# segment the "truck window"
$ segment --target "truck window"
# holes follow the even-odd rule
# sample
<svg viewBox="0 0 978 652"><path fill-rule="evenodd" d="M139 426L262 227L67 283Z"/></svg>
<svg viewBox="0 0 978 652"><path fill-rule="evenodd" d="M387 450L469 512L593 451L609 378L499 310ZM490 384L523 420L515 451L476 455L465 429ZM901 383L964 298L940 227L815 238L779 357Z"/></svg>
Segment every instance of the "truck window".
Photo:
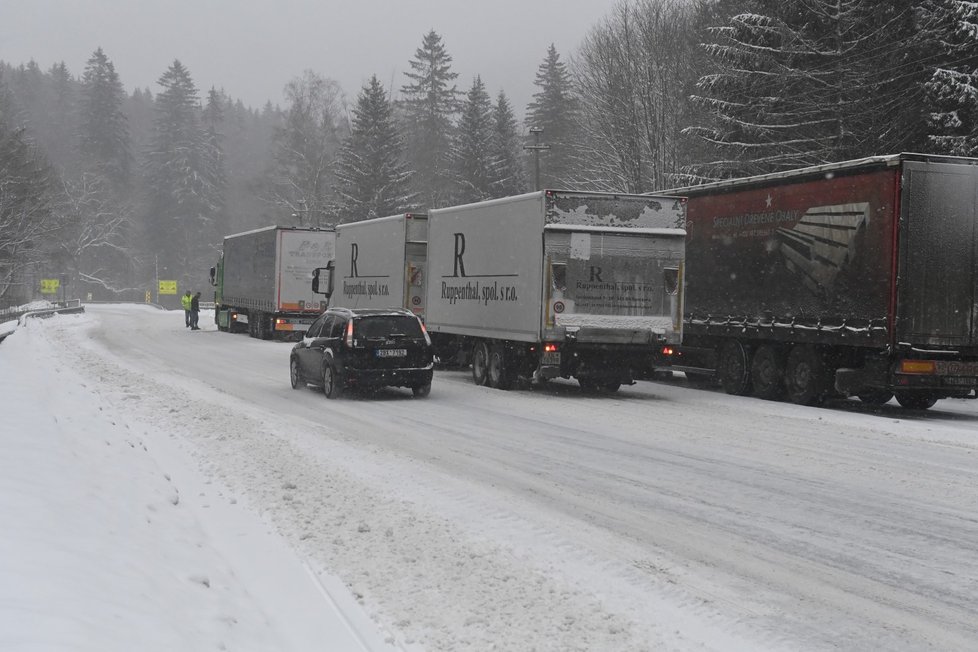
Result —
<svg viewBox="0 0 978 652"><path fill-rule="evenodd" d="M553 290L562 292L566 290L566 263L560 262L551 262L551 284Z"/></svg>

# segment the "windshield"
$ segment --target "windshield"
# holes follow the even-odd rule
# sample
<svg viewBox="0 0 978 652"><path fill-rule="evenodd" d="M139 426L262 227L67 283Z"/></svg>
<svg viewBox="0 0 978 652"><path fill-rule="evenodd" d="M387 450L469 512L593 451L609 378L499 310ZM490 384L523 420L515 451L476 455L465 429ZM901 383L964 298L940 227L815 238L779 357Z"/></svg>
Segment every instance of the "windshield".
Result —
<svg viewBox="0 0 978 652"><path fill-rule="evenodd" d="M419 338L423 336L418 319L412 316L392 315L380 315L376 316L362 317L355 321L355 332L357 336L367 338L401 336Z"/></svg>

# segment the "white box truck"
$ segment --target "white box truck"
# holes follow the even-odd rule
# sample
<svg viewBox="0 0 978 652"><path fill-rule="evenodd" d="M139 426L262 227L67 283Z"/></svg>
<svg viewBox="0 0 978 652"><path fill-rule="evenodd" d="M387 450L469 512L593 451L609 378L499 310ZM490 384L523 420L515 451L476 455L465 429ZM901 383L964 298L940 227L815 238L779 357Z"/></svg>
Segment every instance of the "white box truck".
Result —
<svg viewBox="0 0 978 652"><path fill-rule="evenodd" d="M424 287L427 233L427 214L406 213L398 215L338 225L336 229L336 256L329 283L330 306L352 308L404 308L424 317Z"/></svg>
<svg viewBox="0 0 978 652"><path fill-rule="evenodd" d="M217 265L210 270L211 282L215 287L215 319L219 330L232 332L246 327L252 337L268 339L274 336L300 335L326 307L326 301L312 292L311 281L315 269L327 266L335 256L335 231L313 228L270 226L225 237L221 256Z"/></svg>
<svg viewBox="0 0 978 652"><path fill-rule="evenodd" d="M443 361L453 358L471 362L474 381L506 390L519 377L541 381L558 377L576 378L584 390L617 390L619 386L650 375L665 345L679 345L681 337L685 217L685 200L675 197L555 191L541 191L518 196L435 210L429 212L425 321Z"/></svg>

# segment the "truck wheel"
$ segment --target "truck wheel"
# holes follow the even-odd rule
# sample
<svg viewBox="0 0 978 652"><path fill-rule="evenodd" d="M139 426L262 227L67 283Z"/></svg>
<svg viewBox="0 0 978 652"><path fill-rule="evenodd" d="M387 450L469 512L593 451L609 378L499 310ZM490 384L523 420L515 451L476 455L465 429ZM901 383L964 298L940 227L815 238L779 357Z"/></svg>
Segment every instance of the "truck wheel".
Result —
<svg viewBox="0 0 978 652"><path fill-rule="evenodd" d="M621 386L621 382L614 381L616 382L607 382L602 385L603 389L608 392L611 393L617 392Z"/></svg>
<svg viewBox="0 0 978 652"><path fill-rule="evenodd" d="M724 343L721 348L719 358L718 373L721 384L726 393L734 395L745 395L751 392L750 363L748 352L740 342L735 340L731 340Z"/></svg>
<svg viewBox="0 0 978 652"><path fill-rule="evenodd" d="M858 393L857 396L861 402L871 405L881 405L885 404L894 397L893 393L888 390L882 389L874 389Z"/></svg>
<svg viewBox="0 0 978 652"><path fill-rule="evenodd" d="M418 398L422 398L426 397L430 394L431 388L431 382L421 385L412 387L413 396Z"/></svg>
<svg viewBox="0 0 978 652"><path fill-rule="evenodd" d="M493 346L489 352L488 365L488 385L494 388L504 390L508 390L512 388L515 379L511 367L505 348L499 344Z"/></svg>
<svg viewBox="0 0 978 652"><path fill-rule="evenodd" d="M753 385L754 396L768 400L778 400L782 398L785 390L784 386L785 364L783 352L773 346L765 345L760 347L754 355L751 366L751 378Z"/></svg>
<svg viewBox="0 0 978 652"><path fill-rule="evenodd" d="M290 373L291 387L294 389L298 389L304 384L302 381L301 372L298 359L294 357L290 359Z"/></svg>
<svg viewBox="0 0 978 652"><path fill-rule="evenodd" d="M898 403L906 409L919 410L926 410L936 405L937 399L926 394L897 392L895 396Z"/></svg>
<svg viewBox="0 0 978 652"><path fill-rule="evenodd" d="M487 343L483 341L479 341L475 345L473 353L472 366L472 371L473 379L476 385L486 385L488 377L489 349Z"/></svg>
<svg viewBox="0 0 978 652"><path fill-rule="evenodd" d="M323 390L326 397L331 399L339 397L342 391L342 387L341 380L330 362L323 365Z"/></svg>
<svg viewBox="0 0 978 652"><path fill-rule="evenodd" d="M824 362L821 354L811 346L805 345L797 345L791 351L788 356L785 375L785 384L788 397L793 403L801 405L818 405L823 401L826 388L826 375Z"/></svg>

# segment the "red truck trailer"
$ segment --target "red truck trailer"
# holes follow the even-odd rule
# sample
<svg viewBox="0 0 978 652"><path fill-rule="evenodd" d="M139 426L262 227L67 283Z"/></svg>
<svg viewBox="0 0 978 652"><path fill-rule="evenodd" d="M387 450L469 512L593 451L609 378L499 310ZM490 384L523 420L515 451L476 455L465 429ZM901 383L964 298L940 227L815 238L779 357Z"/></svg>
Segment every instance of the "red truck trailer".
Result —
<svg viewBox="0 0 978 652"><path fill-rule="evenodd" d="M857 396L868 403L884 403L894 396L903 407L926 410L941 398L975 398L978 385L978 159L901 153L667 191L688 197L684 324L683 345L674 352L674 366L695 382L717 378L727 392L815 405L830 396Z"/></svg>

